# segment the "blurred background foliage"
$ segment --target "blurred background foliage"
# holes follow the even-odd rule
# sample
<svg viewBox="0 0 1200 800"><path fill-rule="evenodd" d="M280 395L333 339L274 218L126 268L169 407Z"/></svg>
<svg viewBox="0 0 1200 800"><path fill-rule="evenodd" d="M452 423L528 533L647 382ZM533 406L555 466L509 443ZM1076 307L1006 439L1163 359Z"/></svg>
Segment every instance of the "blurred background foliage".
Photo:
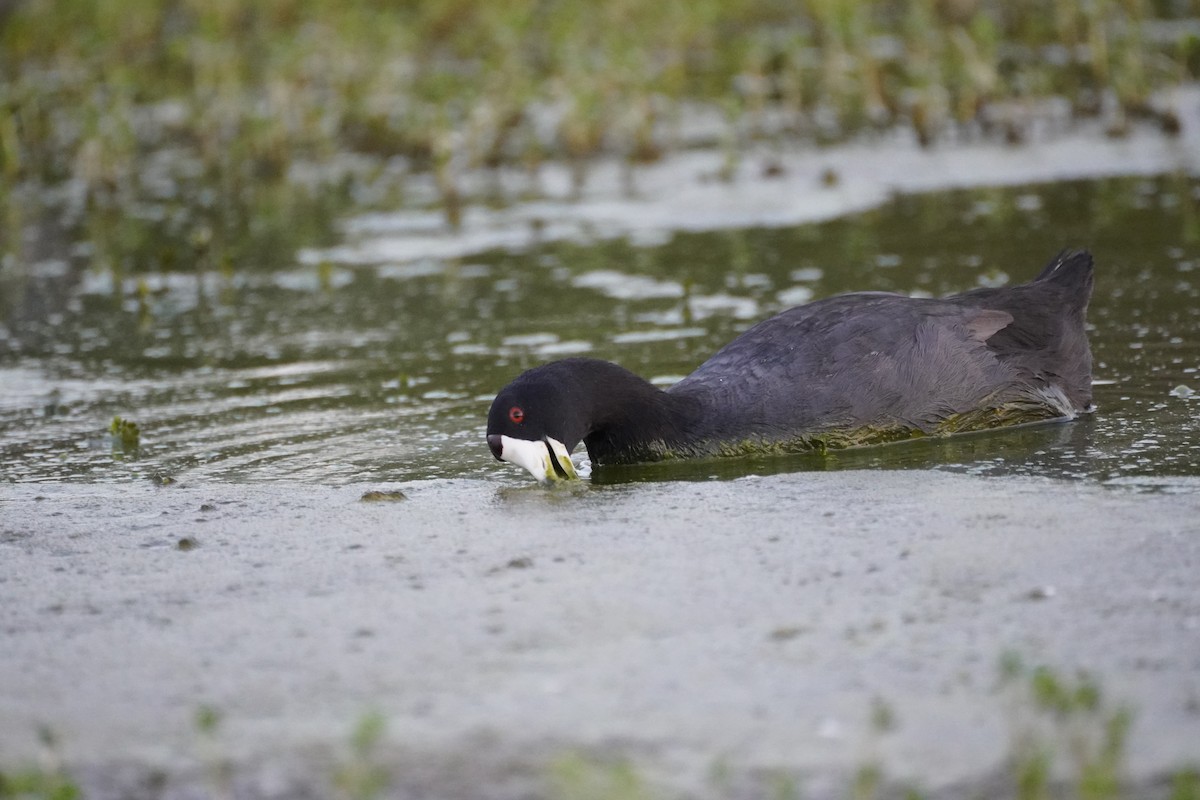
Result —
<svg viewBox="0 0 1200 800"><path fill-rule="evenodd" d="M1019 143L1039 109L1051 101L1068 109L1067 118L1101 117L1111 135L1122 135L1142 118L1172 134L1179 120L1154 103L1154 92L1200 74L1199 0L873 0L665 0L423 0L0 0L0 255L20 262L62 256L60 241L77 242L75 253L116 271L289 264L295 243L315 243L330 236L329 221L340 207L426 203L457 225L464 202L463 174L509 167L535 174L545 159L567 159L582 186L589 160L604 153L638 164L696 144L740 148L757 139L799 143L831 141L866 131L909 125L923 144L934 146L945 136L993 136ZM430 196L405 196L404 175L432 175ZM720 122L707 140L690 125L706 115Z"/></svg>

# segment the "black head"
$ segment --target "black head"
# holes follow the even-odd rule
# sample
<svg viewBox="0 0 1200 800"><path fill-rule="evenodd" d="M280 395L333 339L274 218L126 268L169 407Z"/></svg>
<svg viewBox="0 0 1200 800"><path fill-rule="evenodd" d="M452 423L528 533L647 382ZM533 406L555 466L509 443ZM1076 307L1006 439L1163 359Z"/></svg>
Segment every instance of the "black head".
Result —
<svg viewBox="0 0 1200 800"><path fill-rule="evenodd" d="M487 441L494 456L499 460L513 462L525 467L540 478L567 477L563 471L571 471L569 453L579 444L586 432L579 405L580 399L568 372L555 363L526 371L501 391L490 406L487 427ZM542 475L544 461L547 474Z"/></svg>
<svg viewBox="0 0 1200 800"><path fill-rule="evenodd" d="M525 372L501 391L492 403L488 416L487 431L489 436L497 434L519 439L538 441L548 436L561 442L571 450L583 437L572 430L574 415L568 394L554 377L541 368Z"/></svg>
<svg viewBox="0 0 1200 800"><path fill-rule="evenodd" d="M487 432L489 446L498 459L526 466L537 478L562 477L555 464L569 471L569 453L584 441L594 464L600 459L632 459L648 452L649 443L677 439L675 413L667 395L633 373L611 362L588 358L570 358L536 367L519 376L496 396L489 414Z"/></svg>

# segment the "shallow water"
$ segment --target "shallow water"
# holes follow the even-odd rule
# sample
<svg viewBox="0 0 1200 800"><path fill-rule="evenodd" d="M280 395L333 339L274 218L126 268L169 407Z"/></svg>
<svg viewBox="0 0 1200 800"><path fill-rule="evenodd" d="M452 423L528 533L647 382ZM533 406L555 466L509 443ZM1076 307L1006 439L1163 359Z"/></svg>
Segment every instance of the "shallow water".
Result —
<svg viewBox="0 0 1200 800"><path fill-rule="evenodd" d="M225 721L211 743L232 762L239 797L309 796L332 777L355 720L368 710L391 724L378 760L412 796L545 796L539 778L561 753L620 754L691 796L766 796L768 789L706 790L705 776L800 776L806 797L845 797L865 762L945 797L1010 795L1003 753L1019 732L994 687L1001 653L1103 679L1107 697L1137 711L1125 756L1135 786L1166 787L1179 765L1196 763L1197 625L1195 517L1200 499L1200 403L1174 387L1199 388L1200 179L1164 176L898 197L878 210L825 224L524 246L457 260L318 264L281 272L239 263L233 273L150 275L118 284L63 263L40 263L24 278L0 265L0 481L0 585L15 601L0 604L0 747L9 765L35 762L48 724L89 798L213 794L210 764L197 764L196 708L216 709ZM494 462L482 438L492 393L524 367L578 352L617 360L667 385L754 321L790 304L860 287L937 294L1030 277L1063 245L1094 250L1099 275L1092 315L1099 411L1080 421L822 455L694 461L596 471L592 482L544 492L515 467ZM123 453L106 431L114 414L141 424L141 448ZM903 721L887 738L869 732L874 696ZM360 503L380 483L402 482L406 502ZM161 492L147 479L166 474L182 484ZM1017 476L984 480L944 472Z"/></svg>
<svg viewBox="0 0 1200 800"><path fill-rule="evenodd" d="M553 358L582 353L617 361L665 385L680 377L750 324L790 305L848 290L872 289L936 295L1027 279L1063 246L1087 246L1097 257L1097 287L1090 313L1098 412L1078 422L817 455L689 462L597 471L595 481L728 478L754 473L872 467L935 468L984 474L1023 474L1156 486L1200 470L1200 182L1192 176L1088 181L898 197L880 209L823 224L676 234L640 246L623 239L543 244L468 258L349 266L332 263L268 273L243 263L235 273L159 274L117 282L61 262L44 263L0 285L0 473L6 481L116 481L165 473L181 480L347 482L487 476L524 484L524 473L493 461L482 439L490 396L520 370ZM106 428L114 414L137 421L143 431L137 452L115 450Z"/></svg>

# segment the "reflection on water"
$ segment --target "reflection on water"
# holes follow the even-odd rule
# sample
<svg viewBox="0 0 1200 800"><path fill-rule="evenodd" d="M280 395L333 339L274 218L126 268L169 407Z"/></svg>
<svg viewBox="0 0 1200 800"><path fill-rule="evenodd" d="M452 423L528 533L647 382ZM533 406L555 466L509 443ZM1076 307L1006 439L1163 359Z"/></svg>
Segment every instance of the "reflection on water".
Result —
<svg viewBox="0 0 1200 800"><path fill-rule="evenodd" d="M483 441L484 417L493 393L523 368L579 352L614 360L664 385L678 379L752 322L793 303L856 288L934 295L1029 278L1062 246L1089 246L1097 256L1097 289L1090 313L1096 365L1098 413L1081 421L830 454L673 463L597 471L594 481L727 478L770 471L858 468L945 468L984 474L1013 473L1127 482L1132 478L1200 474L1200 180L1174 176L965 191L898 199L881 209L835 222L790 228L679 234L646 247L620 240L542 245L528 252L493 252L470 260L305 268L274 274L244 263L228 273L164 274L113 281L62 261L0 272L0 472L5 481L116 480L166 473L183 480L280 480L336 483L485 475L520 484L525 474L493 461ZM139 422L143 434L137 452L115 452L106 428L114 414Z"/></svg>

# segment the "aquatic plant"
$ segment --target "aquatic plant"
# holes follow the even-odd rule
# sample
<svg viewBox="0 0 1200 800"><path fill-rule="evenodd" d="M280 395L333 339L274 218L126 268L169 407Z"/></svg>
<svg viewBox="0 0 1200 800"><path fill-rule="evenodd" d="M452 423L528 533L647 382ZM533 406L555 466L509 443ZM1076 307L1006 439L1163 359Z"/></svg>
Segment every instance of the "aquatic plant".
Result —
<svg viewBox="0 0 1200 800"><path fill-rule="evenodd" d="M380 765L378 750L386 730L386 718L378 712L368 712L359 719L350 737L350 758L335 771L334 783L342 795L350 800L372 800L381 796L387 788L389 779L387 771Z"/></svg>
<svg viewBox="0 0 1200 800"><path fill-rule="evenodd" d="M1170 800L1200 800L1200 771L1194 768L1179 771L1173 776Z"/></svg>
<svg viewBox="0 0 1200 800"><path fill-rule="evenodd" d="M225 748L220 736L220 731L224 716L221 711L212 705L204 704L195 709L194 724L197 736L198 756L204 767L205 776L209 785L210 796L216 800L231 800L234 796L233 785L234 767L231 760L225 753Z"/></svg>
<svg viewBox="0 0 1200 800"><path fill-rule="evenodd" d="M77 800L83 796L79 786L71 777L62 763L57 735L51 729L43 727L38 731L38 737L43 753L42 763L37 766L29 766L11 770L0 769L0 800Z"/></svg>
<svg viewBox="0 0 1200 800"><path fill-rule="evenodd" d="M602 762L578 753L568 753L555 760L549 767L550 796L559 800L650 800L656 795L649 790L637 769L627 761L622 760L609 763Z"/></svg>
<svg viewBox="0 0 1200 800"><path fill-rule="evenodd" d="M1052 796L1050 781L1057 760L1065 759L1072 769L1076 794L1084 800L1113 800L1125 796L1123 789L1125 748L1133 716L1129 709L1120 705L1113 707L1106 703L1099 685L1091 675L1082 671L1071 677L1044 665L1028 668L1016 654L1002 656L1000 667L1001 686L1010 692L1023 718L1016 726L1012 757L1013 773L1017 797L1026 800Z"/></svg>
<svg viewBox="0 0 1200 800"><path fill-rule="evenodd" d="M137 451L140 441L140 429L136 422L118 416L114 416L109 428L113 449L128 452Z"/></svg>
<svg viewBox="0 0 1200 800"><path fill-rule="evenodd" d="M984 790L964 790L972 796L1040 800L1066 796L1087 800L1118 800L1142 796L1146 788L1132 786L1124 782L1124 758L1132 715L1125 706L1109 702L1096 678L1084 672L1069 674L1045 665L1030 666L1020 655L1010 651L1000 657L998 689L1008 700L1014 728L1007 775L1008 785L997 783ZM601 757L581 751L568 751L546 763L544 789L535 795L559 800L650 800L664 796L631 760L621 757ZM353 800L368 800L389 795L389 772L381 749L387 728L386 716L371 710L356 720L348 737L348 756L334 761L330 778L337 795ZM59 756L57 737L47 728L38 733L45 752L39 767L0 768L0 800L75 800L83 796L80 786L69 776ZM224 715L213 706L201 705L195 712L194 725L211 795L231 798L235 767L219 741ZM847 777L846 796L862 800L879 797L902 797L913 800L926 796L919 788L895 783L870 753ZM1186 765L1157 783L1152 795L1177 800L1200 800L1200 770ZM709 769L707 796L729 797L747 794L728 759L716 758ZM788 800L804 796L799 776L783 770L762 772L759 796ZM868 710L868 751L879 737L892 735L899 725L895 711L884 698L872 697ZM1058 770L1060 758L1066 758L1071 770Z"/></svg>
<svg viewBox="0 0 1200 800"><path fill-rule="evenodd" d="M681 120L697 104L726 109L730 175L746 142L763 138L833 139L867 127L906 124L931 145L952 127L1021 139L1030 107L1050 96L1068 97L1077 115L1109 114L1111 131L1122 134L1135 118L1152 118L1169 131L1172 122L1150 103L1153 90L1197 74L1196 38L1158 24L1196 11L1194 5L1066 0L1060 3L810 0L792 5L761 1L662 3L507 0L434 0L398 5L371 0L265 0L259 3L141 0L26 0L5 5L0 21L0 209L24 186L63 186L54 201L90 247L92 264L122 274L152 269L204 269L232 261L240 268L276 265L292 252L278 243L326 239L334 210L346 203L397 202L404 173L430 172L448 225L458 225L469 197L465 177L472 170L523 166L536 184L538 165L548 158L567 159L581 187L593 156L612 152L632 166L690 142ZM21 260L22 236L5 234L1 248Z"/></svg>
<svg viewBox="0 0 1200 800"><path fill-rule="evenodd" d="M0 798L18 800L76 800L82 796L80 789L68 776L57 772L49 772L35 768L30 768L11 772L0 772Z"/></svg>

